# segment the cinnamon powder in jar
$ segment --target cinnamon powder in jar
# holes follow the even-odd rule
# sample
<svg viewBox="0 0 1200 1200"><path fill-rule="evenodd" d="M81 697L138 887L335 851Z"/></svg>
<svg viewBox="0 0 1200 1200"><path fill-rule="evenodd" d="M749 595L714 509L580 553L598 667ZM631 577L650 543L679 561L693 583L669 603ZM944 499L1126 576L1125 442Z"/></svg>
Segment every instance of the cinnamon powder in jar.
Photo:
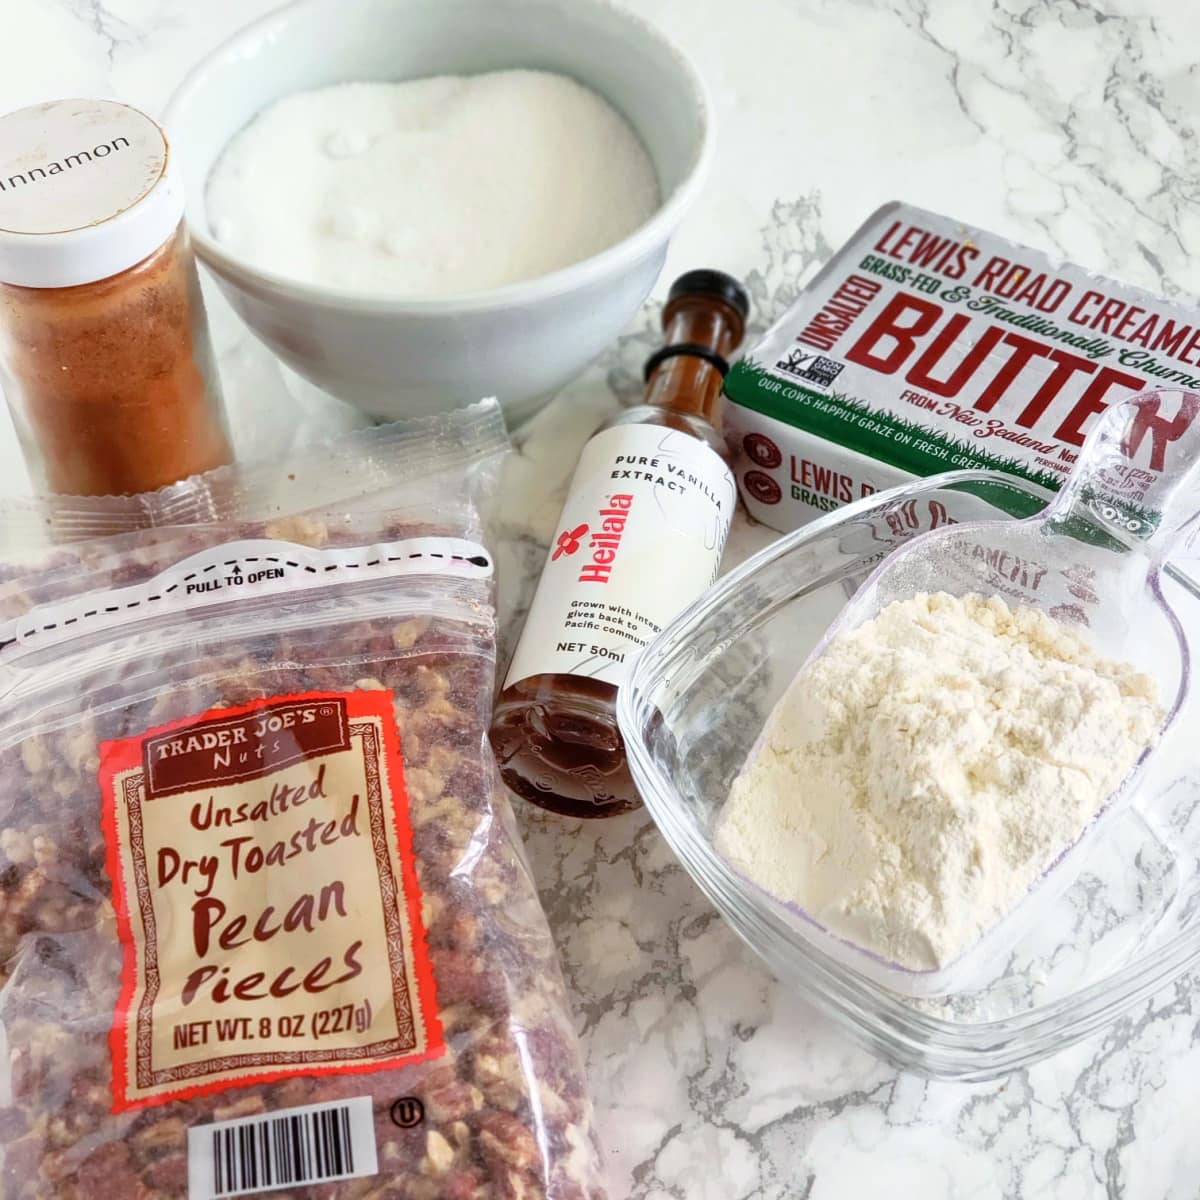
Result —
<svg viewBox="0 0 1200 1200"><path fill-rule="evenodd" d="M153 121L127 106L101 101L59 101L0 118L0 365L4 390L34 477L52 491L84 495L131 493L153 489L230 461L231 454L195 264L182 218L183 196L171 171L165 135Z"/></svg>
<svg viewBox="0 0 1200 1200"><path fill-rule="evenodd" d="M6 384L25 445L37 448L47 488L80 496L148 491L230 461L231 453L214 387L215 376L198 278L185 231L182 227L158 251L122 274L82 286L40 289L0 284L0 354L5 364Z"/></svg>

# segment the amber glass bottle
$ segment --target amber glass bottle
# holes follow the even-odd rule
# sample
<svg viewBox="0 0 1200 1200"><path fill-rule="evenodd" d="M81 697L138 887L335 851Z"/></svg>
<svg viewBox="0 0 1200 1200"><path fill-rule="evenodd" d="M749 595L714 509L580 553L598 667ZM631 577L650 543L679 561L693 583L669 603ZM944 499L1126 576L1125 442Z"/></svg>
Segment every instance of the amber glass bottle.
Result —
<svg viewBox="0 0 1200 1200"><path fill-rule="evenodd" d="M716 415L728 359L742 340L749 304L744 289L721 272L703 270L686 273L673 284L663 315L665 346L648 359L646 401L611 420L586 444L523 632L496 707L491 736L505 782L518 795L553 811L576 817L614 815L639 806L615 715L616 696L639 649L715 580L737 497Z"/></svg>

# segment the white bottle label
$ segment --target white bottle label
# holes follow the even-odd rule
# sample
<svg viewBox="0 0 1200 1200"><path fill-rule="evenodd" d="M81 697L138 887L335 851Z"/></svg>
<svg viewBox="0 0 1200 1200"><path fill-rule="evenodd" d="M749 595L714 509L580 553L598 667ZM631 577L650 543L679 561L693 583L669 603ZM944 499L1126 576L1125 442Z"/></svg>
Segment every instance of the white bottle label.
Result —
<svg viewBox="0 0 1200 1200"><path fill-rule="evenodd" d="M505 686L542 673L582 675L620 686L639 651L676 615L715 581L734 510L736 494L732 473L717 453L693 436L657 426L627 424L599 432L584 448Z"/></svg>

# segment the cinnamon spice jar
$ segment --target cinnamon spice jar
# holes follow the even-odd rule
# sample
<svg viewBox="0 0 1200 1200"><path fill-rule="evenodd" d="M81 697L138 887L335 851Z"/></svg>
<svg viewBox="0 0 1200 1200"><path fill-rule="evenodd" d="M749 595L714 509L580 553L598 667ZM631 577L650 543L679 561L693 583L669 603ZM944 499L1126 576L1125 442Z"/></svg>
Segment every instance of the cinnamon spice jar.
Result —
<svg viewBox="0 0 1200 1200"><path fill-rule="evenodd" d="M230 461L231 453L196 268L183 221L183 195L173 172L166 137L156 123L133 108L109 101L67 100L27 108L0 118L0 377L34 481L52 491L83 495L121 494L150 490Z"/></svg>

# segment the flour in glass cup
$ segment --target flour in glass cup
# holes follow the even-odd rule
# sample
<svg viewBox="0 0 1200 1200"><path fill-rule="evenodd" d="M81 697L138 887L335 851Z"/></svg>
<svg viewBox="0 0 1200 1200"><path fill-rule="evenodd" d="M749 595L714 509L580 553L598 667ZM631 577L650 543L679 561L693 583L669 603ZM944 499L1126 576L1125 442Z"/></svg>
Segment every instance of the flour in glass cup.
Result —
<svg viewBox="0 0 1200 1200"><path fill-rule="evenodd" d="M791 682L734 784L716 830L717 848L736 869L842 938L910 970L940 969L955 961L1010 912L1063 851L1074 843L1155 738L1163 715L1154 681L1130 665L1094 651L1078 630L1037 610L992 596L935 593L891 603L872 619L836 639Z"/></svg>
<svg viewBox="0 0 1200 1200"><path fill-rule="evenodd" d="M469 77L444 76L397 83L351 83L294 94L267 108L226 146L208 181L207 204L212 233L225 247L257 267L300 281L395 297L434 298L489 289L541 276L588 258L630 235L656 211L660 203L659 181L646 149L629 123L599 95L569 78L544 71L510 70Z"/></svg>

